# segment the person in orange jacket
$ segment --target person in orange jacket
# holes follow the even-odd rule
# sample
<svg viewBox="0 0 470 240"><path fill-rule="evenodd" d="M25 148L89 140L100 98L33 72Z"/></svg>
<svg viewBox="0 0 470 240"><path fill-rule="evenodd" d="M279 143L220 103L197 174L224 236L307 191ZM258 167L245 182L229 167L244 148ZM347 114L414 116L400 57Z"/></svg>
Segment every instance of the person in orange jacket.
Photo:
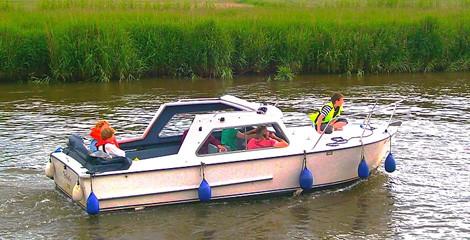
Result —
<svg viewBox="0 0 470 240"><path fill-rule="evenodd" d="M115 131L114 129L108 126L104 126L100 133L101 133L101 138L103 139L94 145L100 150L106 153L113 155L125 157L125 152L115 145L115 139L114 135Z"/></svg>
<svg viewBox="0 0 470 240"><path fill-rule="evenodd" d="M97 149L96 144L104 139L101 138L101 132L104 128L109 127L110 127L110 125L107 121L103 120L101 120L96 123L95 127L91 129L90 135L93 139L90 144L90 148L93 152L98 150ZM113 135L112 139L108 139L118 148L120 148L119 145L114 136Z"/></svg>

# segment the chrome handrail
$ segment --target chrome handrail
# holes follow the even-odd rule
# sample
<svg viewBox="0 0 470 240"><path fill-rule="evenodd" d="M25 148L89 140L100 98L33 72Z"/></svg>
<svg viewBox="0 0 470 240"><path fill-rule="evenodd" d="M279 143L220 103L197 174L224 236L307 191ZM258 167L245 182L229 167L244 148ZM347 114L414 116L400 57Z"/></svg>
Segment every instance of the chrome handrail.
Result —
<svg viewBox="0 0 470 240"><path fill-rule="evenodd" d="M399 103L406 101L404 100L406 99L400 99L402 100L398 100L393 103L386 105L373 111L374 112L382 111L383 110L389 108L389 107L394 105L395 106L395 110ZM349 115L347 116L354 116L361 115L364 113L358 113ZM377 99L377 101L380 100L382 99Z"/></svg>

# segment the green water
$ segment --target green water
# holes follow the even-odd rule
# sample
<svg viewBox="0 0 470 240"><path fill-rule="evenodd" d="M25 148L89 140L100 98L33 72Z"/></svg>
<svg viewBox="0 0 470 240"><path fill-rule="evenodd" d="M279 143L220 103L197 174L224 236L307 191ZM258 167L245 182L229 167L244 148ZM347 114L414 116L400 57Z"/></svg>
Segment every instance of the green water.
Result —
<svg viewBox="0 0 470 240"><path fill-rule="evenodd" d="M465 239L470 235L469 204L470 155L470 73L369 75L362 78L334 76L298 76L293 82L281 83L266 82L260 77L247 77L235 79L231 82L203 79L193 82L186 80L155 79L127 82L45 85L17 84L0 84L0 94L0 238L5 239L320 239L369 239L438 238ZM338 188L320 191L295 197L286 196L263 199L253 199L157 207L136 211L104 212L92 217L56 189L53 182L44 176L44 169L50 152L59 146L64 146L68 135L75 134L86 136L97 119L106 119L116 128L117 139L139 136L162 103L183 98L212 97L230 94L249 100L276 103L286 114L283 121L289 126L308 124L307 114L320 106L335 90L345 94L345 115L366 111L376 97L394 97L407 99L394 116L404 122L392 147L398 169L393 173L386 173L382 166L368 179ZM387 115L376 115L374 121L387 119Z"/></svg>

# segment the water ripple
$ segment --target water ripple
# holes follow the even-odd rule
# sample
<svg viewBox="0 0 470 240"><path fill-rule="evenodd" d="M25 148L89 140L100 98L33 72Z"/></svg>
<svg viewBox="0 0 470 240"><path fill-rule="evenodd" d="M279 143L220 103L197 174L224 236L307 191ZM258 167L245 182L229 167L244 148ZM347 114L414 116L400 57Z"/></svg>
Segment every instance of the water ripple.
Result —
<svg viewBox="0 0 470 240"><path fill-rule="evenodd" d="M466 239L470 233L470 164L470 75L465 73L425 74L382 75L359 78L335 76L299 76L291 83L264 82L262 78L251 77L225 82L209 79L202 79L195 83L183 80L160 79L132 82L94 84L34 85L2 85L0 108L0 209L1 217L0 238L26 239L119 239L127 237L141 239L335 239L422 239L439 238ZM294 197L278 197L265 200L247 200L171 206L148 209L141 211L121 211L101 214L98 218L91 217L54 187L54 183L43 175L49 153L59 146L64 146L70 134L87 136L91 127L100 119L107 119L117 131L117 138L140 136L162 103L183 98L210 97L231 94L250 100L274 103L287 113L282 120L289 126L311 125L308 115L320 107L335 90L345 94L345 117L360 113L359 118L351 122L360 122L367 114L377 98L393 98L407 100L395 111L395 118L404 122L391 148L397 161L397 170L392 174L385 173L382 166L369 179L342 187ZM372 118L374 123L387 119L392 109L385 109ZM389 104L391 100L380 100L379 107Z"/></svg>

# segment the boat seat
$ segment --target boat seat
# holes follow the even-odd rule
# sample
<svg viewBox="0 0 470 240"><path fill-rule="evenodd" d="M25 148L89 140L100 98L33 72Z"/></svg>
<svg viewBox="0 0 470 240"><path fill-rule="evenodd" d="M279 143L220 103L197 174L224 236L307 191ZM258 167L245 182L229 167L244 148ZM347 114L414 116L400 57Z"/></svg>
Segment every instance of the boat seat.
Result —
<svg viewBox="0 0 470 240"><path fill-rule="evenodd" d="M220 149L216 146L212 144L208 144L208 149L207 154L209 154L221 152ZM226 147L227 151L231 151L231 150L230 146L225 146L224 144L224 147Z"/></svg>
<svg viewBox="0 0 470 240"><path fill-rule="evenodd" d="M69 137L69 141L67 144L68 148L75 151L79 157L83 159L86 159L90 152L86 147L82 138L78 135L73 135Z"/></svg>
<svg viewBox="0 0 470 240"><path fill-rule="evenodd" d="M218 147L212 144L208 144L208 148L207 152L208 154L215 153L219 152L219 151Z"/></svg>
<svg viewBox="0 0 470 240"><path fill-rule="evenodd" d="M62 152L78 161L84 167L91 172L104 172L121 170L125 170L129 168L132 164L132 160L126 157L114 156L110 159L105 159L98 157L90 156L90 152L85 145L83 139L78 135L73 135L69 137L69 142L67 143L67 147Z"/></svg>

